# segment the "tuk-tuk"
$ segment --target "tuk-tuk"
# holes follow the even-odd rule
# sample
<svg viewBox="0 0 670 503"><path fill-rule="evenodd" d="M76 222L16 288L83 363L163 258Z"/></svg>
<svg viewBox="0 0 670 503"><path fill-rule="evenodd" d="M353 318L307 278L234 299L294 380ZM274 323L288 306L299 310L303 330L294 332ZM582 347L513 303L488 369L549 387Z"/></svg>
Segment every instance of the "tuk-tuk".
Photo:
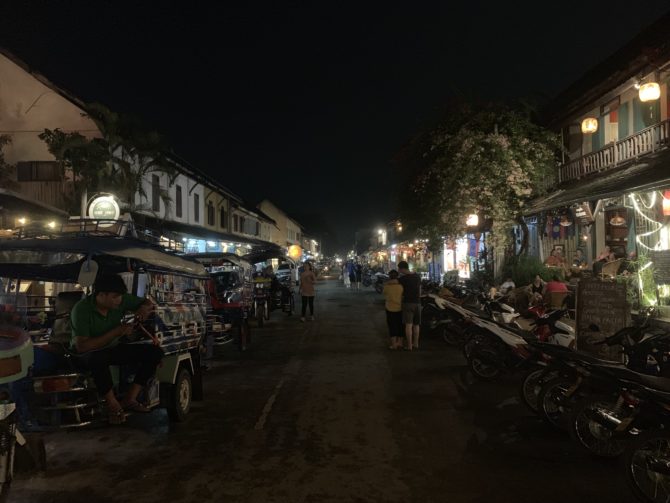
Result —
<svg viewBox="0 0 670 503"><path fill-rule="evenodd" d="M225 326L231 326L236 335L240 350L245 351L251 343L251 332L249 324L249 319L253 304L253 266L241 257L232 253L191 253L184 256L195 260L203 265L209 273L209 279L207 287L213 313L223 318Z"/></svg>
<svg viewBox="0 0 670 503"><path fill-rule="evenodd" d="M252 310L261 327L262 326L261 317L263 315L268 320L271 312L278 309L290 316L293 314L295 307L294 288L297 282L295 274L280 274L278 270L270 277L254 278L254 307L260 304L259 299L263 299L262 309L257 308ZM277 246L254 249L253 251L241 257L253 265L264 264L273 259L280 261L279 269L286 265L289 271L297 271L297 264L287 256L285 251Z"/></svg>
<svg viewBox="0 0 670 503"><path fill-rule="evenodd" d="M200 345L208 330L216 330L221 325L211 316L207 291L208 273L201 264L134 237L87 231L83 224L78 231L31 234L20 233L0 240L0 276L3 285L5 309L23 309L34 363L25 358L27 376L14 384L13 397L17 404L21 426L29 430L36 431L83 427L107 418L102 401L96 391L90 374L70 348L71 333L69 315L75 304L85 296L98 273L117 273L124 279L130 293L151 299L156 306L155 314L124 342L134 344L158 344L164 352L164 356L153 380L143 390L143 402L150 407L166 407L171 420L182 421L189 412L192 400L203 399L200 360ZM129 384L133 368L112 367L115 384L121 392ZM4 356L0 346L0 359Z"/></svg>

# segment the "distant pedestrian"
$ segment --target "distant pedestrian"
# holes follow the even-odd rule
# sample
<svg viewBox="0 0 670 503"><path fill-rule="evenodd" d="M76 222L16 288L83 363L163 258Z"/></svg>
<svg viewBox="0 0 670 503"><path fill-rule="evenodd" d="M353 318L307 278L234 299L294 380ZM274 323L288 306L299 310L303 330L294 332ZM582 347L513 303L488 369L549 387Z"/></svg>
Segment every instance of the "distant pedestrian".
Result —
<svg viewBox="0 0 670 503"><path fill-rule="evenodd" d="M302 301L302 311L301 322L304 322L306 314L307 308L309 305L310 316L310 320L314 321L314 303L316 278L312 266L310 262L304 262L304 269L300 276L300 293Z"/></svg>
<svg viewBox="0 0 670 503"><path fill-rule="evenodd" d="M410 271L408 263L405 261L398 262L398 270L400 274L399 283L403 286L402 309L402 318L405 329L406 345L406 350L418 349L419 345L420 326L421 318L420 302L421 290L421 279L419 275Z"/></svg>
<svg viewBox="0 0 670 503"><path fill-rule="evenodd" d="M351 287L351 283L349 275L348 266L347 262L342 265L342 274L341 274L343 281L343 283L346 288L350 288Z"/></svg>
<svg viewBox="0 0 670 503"><path fill-rule="evenodd" d="M361 285L362 279L363 269L362 264L358 263L356 263L355 267L355 271L356 289L359 290L361 289Z"/></svg>
<svg viewBox="0 0 670 503"><path fill-rule="evenodd" d="M392 269L389 273L389 280L384 284L383 293L385 300L386 317L389 330L390 342L389 350L402 349L403 330L402 309L402 302L403 288L398 279L398 271Z"/></svg>
<svg viewBox="0 0 670 503"><path fill-rule="evenodd" d="M353 287L354 286L356 282L355 265L353 261L349 261L347 265L348 274L351 286Z"/></svg>

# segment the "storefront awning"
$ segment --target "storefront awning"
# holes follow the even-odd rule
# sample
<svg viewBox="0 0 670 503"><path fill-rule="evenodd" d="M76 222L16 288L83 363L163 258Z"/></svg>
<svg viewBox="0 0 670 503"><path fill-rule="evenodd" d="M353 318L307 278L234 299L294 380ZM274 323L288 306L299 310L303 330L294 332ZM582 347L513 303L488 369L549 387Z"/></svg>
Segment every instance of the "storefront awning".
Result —
<svg viewBox="0 0 670 503"><path fill-rule="evenodd" d="M575 181L569 186L555 191L548 195L536 199L531 202L524 212L526 216L547 210L580 202L616 197L628 192L649 191L670 186L670 154L667 150L663 154L644 162L638 162L628 166L597 177L597 178Z"/></svg>
<svg viewBox="0 0 670 503"><path fill-rule="evenodd" d="M229 233L220 232L203 227L155 218L142 214L134 213L133 217L136 222L141 224L155 232L165 235L171 233L175 233L185 237L199 239L215 241L221 241L253 245L265 246L270 243L262 240Z"/></svg>
<svg viewBox="0 0 670 503"><path fill-rule="evenodd" d="M70 217L67 212L60 209L32 199L20 193L5 189L0 188L0 211L4 211L16 214L20 214L31 219L55 219L66 220Z"/></svg>

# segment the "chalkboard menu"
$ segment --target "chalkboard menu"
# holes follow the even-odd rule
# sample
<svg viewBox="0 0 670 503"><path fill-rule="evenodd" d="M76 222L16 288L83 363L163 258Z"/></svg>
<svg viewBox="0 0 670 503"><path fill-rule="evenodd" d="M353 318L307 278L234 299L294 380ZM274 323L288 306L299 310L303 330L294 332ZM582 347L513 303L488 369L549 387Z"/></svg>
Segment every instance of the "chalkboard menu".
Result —
<svg viewBox="0 0 670 503"><path fill-rule="evenodd" d="M612 335L622 328L630 325L630 311L626 296L626 284L592 278L586 278L579 281L577 289L576 310L577 325L576 330L576 346L578 350L587 352L601 358L617 361L621 361L621 346L594 345L594 343ZM590 325L595 325L599 327L599 331L592 331Z"/></svg>
<svg viewBox="0 0 670 503"><path fill-rule="evenodd" d="M670 284L670 250L649 251L649 257L652 262L652 267L654 279L658 284Z"/></svg>

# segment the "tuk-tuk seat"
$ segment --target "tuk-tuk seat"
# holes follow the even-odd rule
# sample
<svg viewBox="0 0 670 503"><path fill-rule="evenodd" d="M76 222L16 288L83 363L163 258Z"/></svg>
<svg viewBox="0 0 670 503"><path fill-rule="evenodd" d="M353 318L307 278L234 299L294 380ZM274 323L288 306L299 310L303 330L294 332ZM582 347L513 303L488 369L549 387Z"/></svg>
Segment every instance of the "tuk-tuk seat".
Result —
<svg viewBox="0 0 670 503"><path fill-rule="evenodd" d="M70 347L71 333L70 314L76 303L84 297L82 291L67 291L65 292L60 292L57 296L55 304L55 313L56 317L54 321L52 333L49 340L54 343L60 344L66 347Z"/></svg>

